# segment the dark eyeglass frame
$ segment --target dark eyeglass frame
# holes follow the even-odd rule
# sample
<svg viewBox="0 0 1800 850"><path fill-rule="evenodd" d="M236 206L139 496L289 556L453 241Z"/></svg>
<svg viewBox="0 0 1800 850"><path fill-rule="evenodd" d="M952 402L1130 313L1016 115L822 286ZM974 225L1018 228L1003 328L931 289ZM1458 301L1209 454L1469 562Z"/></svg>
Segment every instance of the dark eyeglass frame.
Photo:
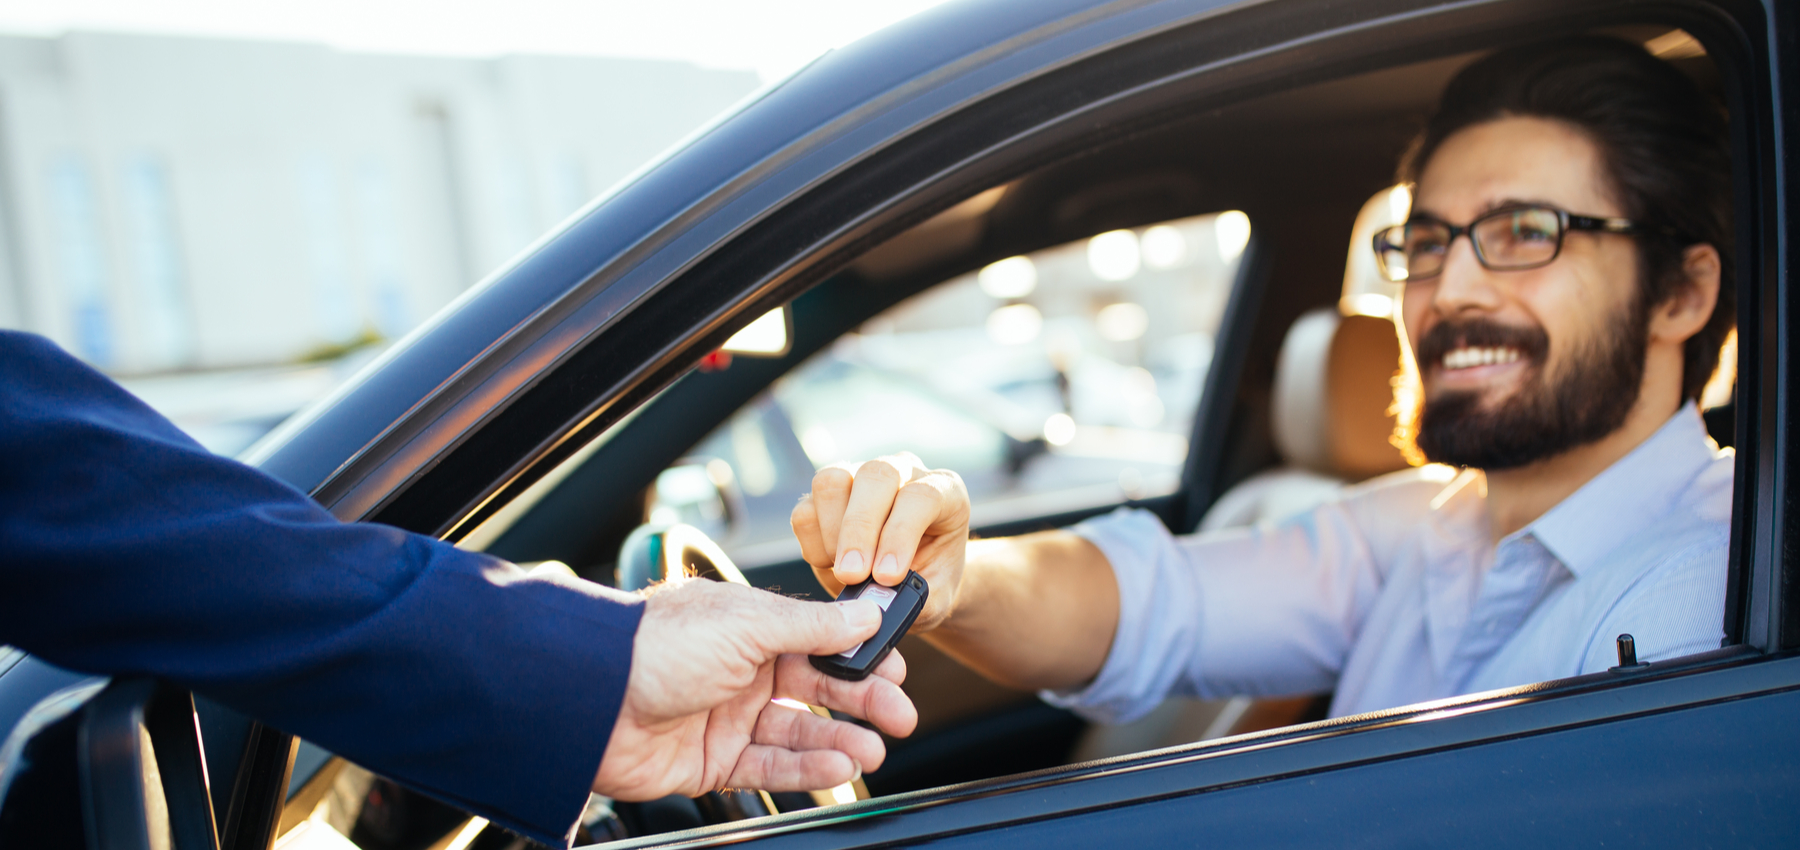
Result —
<svg viewBox="0 0 1800 850"><path fill-rule="evenodd" d="M1550 205L1526 204L1505 206L1485 213L1463 226L1457 226L1432 216L1418 215L1409 218L1407 222L1381 229L1374 234L1373 244L1378 264L1389 279L1407 283L1431 279L1441 274L1443 266L1426 275L1413 275L1409 268L1405 277L1395 278L1385 256L1389 250L1405 254L1404 245L1406 229L1422 223L1443 226L1449 233L1443 244L1446 255L1457 238L1468 235L1477 260L1484 268L1494 271L1519 271L1540 268L1554 262L1560 255L1566 233L1572 230L1633 235L1656 234L1674 236L1672 232L1622 218L1579 215ZM1497 264L1489 261L1474 234L1475 228L1492 219L1529 211L1543 211L1555 214L1558 224L1554 249L1547 259L1519 264Z"/></svg>

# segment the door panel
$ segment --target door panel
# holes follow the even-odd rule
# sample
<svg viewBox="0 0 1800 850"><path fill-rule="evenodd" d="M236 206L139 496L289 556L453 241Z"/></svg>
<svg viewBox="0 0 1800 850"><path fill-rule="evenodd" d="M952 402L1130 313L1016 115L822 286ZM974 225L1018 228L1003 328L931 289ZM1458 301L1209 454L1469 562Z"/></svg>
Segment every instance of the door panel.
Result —
<svg viewBox="0 0 1800 850"><path fill-rule="evenodd" d="M1083 847L1135 843L1142 846L1275 847L1507 847L1557 846L1776 847L1790 845L1800 828L1800 735L1790 720L1800 709L1799 690L1267 782L943 839L933 847Z"/></svg>
<svg viewBox="0 0 1800 850"><path fill-rule="evenodd" d="M1147 846L1332 846L1379 834L1383 846L1537 845L1569 828L1582 845L1599 845L1594 836L1656 836L1656 832L1624 831L1638 820L1691 840L1711 825L1734 846L1757 846L1755 836L1793 831L1792 790L1799 738L1787 720L1800 705L1800 657L1767 658L1741 648L1652 665L1642 673L1603 673L1008 778L866 801L819 812L788 814L757 828L716 828L680 836L700 847L755 839L760 847L841 848L945 843L972 846L1094 845L1133 842ZM1750 840L1735 842L1723 826L1739 821ZM1706 842L1673 838L1667 846L1706 846ZM655 840L635 840L622 847L651 847Z"/></svg>

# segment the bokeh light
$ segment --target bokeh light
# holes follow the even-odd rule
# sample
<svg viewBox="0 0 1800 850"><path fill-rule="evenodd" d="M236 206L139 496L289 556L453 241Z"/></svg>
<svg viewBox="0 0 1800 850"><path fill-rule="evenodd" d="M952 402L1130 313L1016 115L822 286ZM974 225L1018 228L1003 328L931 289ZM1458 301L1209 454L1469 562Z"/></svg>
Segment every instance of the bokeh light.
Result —
<svg viewBox="0 0 1800 850"><path fill-rule="evenodd" d="M1110 281L1121 281L1131 278L1139 271L1141 259L1137 235L1129 230L1114 230L1091 237L1088 244L1088 257L1089 267L1098 278Z"/></svg>
<svg viewBox="0 0 1800 850"><path fill-rule="evenodd" d="M1242 254L1248 243L1251 232L1251 226L1247 215L1240 211L1232 210L1220 214L1215 218L1214 227L1220 259L1226 262L1234 261Z"/></svg>
<svg viewBox="0 0 1800 850"><path fill-rule="evenodd" d="M1121 342L1135 340L1143 336L1148 328L1149 321L1147 311L1140 305L1130 302L1121 302L1108 305L1100 310L1096 317L1097 332L1105 339Z"/></svg>
<svg viewBox="0 0 1800 850"><path fill-rule="evenodd" d="M1166 269L1178 266L1187 258L1187 242L1178 229L1167 225L1157 225L1146 230L1140 240L1140 249L1144 263L1153 269Z"/></svg>
<svg viewBox="0 0 1800 850"><path fill-rule="evenodd" d="M1035 289L1038 277L1035 265L1029 257L1015 256L992 263L981 269L978 275L978 284L982 291L991 297L1004 300L1025 297Z"/></svg>
<svg viewBox="0 0 1800 850"><path fill-rule="evenodd" d="M1014 304L1001 307L990 313L986 322L986 330L990 339L999 345L1018 345L1034 341L1042 329L1043 321L1041 313L1034 307L1028 304Z"/></svg>

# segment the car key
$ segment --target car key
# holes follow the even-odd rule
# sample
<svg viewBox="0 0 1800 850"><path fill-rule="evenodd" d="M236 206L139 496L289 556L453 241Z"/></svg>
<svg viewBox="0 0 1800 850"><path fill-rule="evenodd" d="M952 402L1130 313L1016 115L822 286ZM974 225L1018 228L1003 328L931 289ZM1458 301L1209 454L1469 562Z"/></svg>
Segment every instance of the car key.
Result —
<svg viewBox="0 0 1800 850"><path fill-rule="evenodd" d="M838 601L869 599L876 602L883 610L881 624L875 635L839 654L809 656L813 666L831 676L852 681L859 681L867 677L887 656L917 618L929 595L928 583L917 573L909 570L902 582L893 588L882 585L871 578L848 588L838 597Z"/></svg>

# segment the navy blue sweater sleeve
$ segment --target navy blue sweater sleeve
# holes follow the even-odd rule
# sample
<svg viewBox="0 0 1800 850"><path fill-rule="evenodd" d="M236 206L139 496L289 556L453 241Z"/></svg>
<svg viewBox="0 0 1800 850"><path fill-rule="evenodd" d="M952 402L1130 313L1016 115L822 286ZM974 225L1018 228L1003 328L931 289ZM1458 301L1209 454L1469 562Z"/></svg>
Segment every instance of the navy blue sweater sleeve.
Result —
<svg viewBox="0 0 1800 850"><path fill-rule="evenodd" d="M515 565L386 526L340 523L302 493L235 461L212 455L117 385L37 336L0 332L0 604L0 640L71 669L104 674L145 674L167 678L382 773L557 847L579 814L621 705L641 608L636 597L574 579L526 577Z"/></svg>

